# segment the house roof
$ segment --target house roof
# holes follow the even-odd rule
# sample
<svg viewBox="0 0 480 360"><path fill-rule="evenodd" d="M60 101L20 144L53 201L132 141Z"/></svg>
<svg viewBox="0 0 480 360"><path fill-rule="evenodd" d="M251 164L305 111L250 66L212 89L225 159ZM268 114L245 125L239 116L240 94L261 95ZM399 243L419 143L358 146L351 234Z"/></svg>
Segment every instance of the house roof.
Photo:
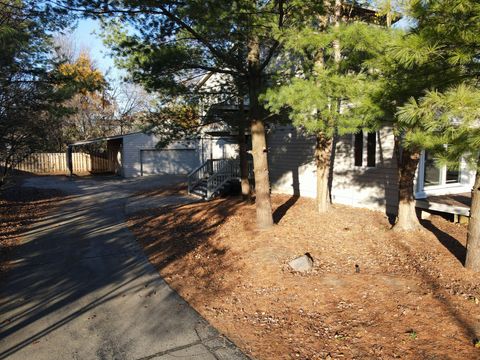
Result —
<svg viewBox="0 0 480 360"><path fill-rule="evenodd" d="M347 1L342 4L342 16L346 16L351 19L359 19L368 22L372 24L380 24L385 25L387 19L386 15L378 15L378 9L373 6L369 1L360 2L352 1ZM394 15L392 21L393 24L402 18L402 16L399 12L394 11L392 15Z"/></svg>
<svg viewBox="0 0 480 360"><path fill-rule="evenodd" d="M75 146L91 144L93 143L105 141L119 139L129 136L138 134L142 134L144 132L138 131L134 132L125 134L117 135L106 137L101 137L92 139L88 139L75 142L68 145L69 146Z"/></svg>

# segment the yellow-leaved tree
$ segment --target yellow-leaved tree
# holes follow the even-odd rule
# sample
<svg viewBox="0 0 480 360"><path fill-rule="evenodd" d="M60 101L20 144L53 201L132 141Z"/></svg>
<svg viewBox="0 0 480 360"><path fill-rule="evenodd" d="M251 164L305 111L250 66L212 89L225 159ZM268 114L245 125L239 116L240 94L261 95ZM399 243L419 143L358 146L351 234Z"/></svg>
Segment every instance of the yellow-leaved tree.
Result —
<svg viewBox="0 0 480 360"><path fill-rule="evenodd" d="M52 137L50 141L52 151L63 151L69 143L80 140L111 135L115 132L114 102L108 92L108 84L103 73L97 68L88 53L82 51L76 59L63 61L59 64L55 73L59 84L60 90L64 97L62 107L56 115L58 117L57 128L52 130Z"/></svg>

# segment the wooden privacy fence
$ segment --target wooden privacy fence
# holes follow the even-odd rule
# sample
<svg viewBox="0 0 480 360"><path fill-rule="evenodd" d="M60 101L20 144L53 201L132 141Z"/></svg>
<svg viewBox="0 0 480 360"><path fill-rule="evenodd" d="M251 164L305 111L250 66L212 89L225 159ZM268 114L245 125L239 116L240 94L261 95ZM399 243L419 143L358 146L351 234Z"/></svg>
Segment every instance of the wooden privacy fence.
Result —
<svg viewBox="0 0 480 360"><path fill-rule="evenodd" d="M119 165L117 156L117 152L107 151L108 152L95 154L90 155L90 162L91 162L89 171L92 173L103 173L116 172ZM75 160L72 161L75 167Z"/></svg>
<svg viewBox="0 0 480 360"><path fill-rule="evenodd" d="M30 155L15 167L16 170L39 174L68 174L69 172L67 165L66 153L35 153ZM100 173L115 172L117 164L116 154L111 152L92 154L78 152L72 153L73 171L75 173Z"/></svg>

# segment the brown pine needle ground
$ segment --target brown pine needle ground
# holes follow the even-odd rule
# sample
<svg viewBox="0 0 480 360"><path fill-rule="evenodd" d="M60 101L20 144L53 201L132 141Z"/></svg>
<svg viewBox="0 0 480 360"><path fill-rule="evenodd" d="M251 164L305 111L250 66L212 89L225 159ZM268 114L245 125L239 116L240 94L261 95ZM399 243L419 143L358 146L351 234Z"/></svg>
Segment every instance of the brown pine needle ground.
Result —
<svg viewBox="0 0 480 360"><path fill-rule="evenodd" d="M337 205L329 214L317 215L311 199L274 196L275 219L279 223L268 231L255 231L255 208L234 198L220 199L209 202L168 208L137 214L130 219L129 224L162 276L174 288L207 319L251 356L258 359L364 359L480 359L480 350L473 345L474 339L480 336L480 283L478 276L464 269L459 259L464 259L466 228L437 217L423 223L428 230L411 234L393 233L384 214L377 212ZM310 252L315 261L314 270L307 274L292 273L286 264L291 258ZM355 265L359 265L360 273L355 273Z"/></svg>

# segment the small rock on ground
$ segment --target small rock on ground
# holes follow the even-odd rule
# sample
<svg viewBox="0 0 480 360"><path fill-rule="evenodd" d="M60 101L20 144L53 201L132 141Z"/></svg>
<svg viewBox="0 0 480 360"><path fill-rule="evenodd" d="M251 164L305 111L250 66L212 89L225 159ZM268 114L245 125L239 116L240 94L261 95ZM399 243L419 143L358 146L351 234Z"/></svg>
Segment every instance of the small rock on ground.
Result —
<svg viewBox="0 0 480 360"><path fill-rule="evenodd" d="M313 260L312 256L308 253L304 255L296 258L290 261L288 264L294 271L303 272L310 271L313 267Z"/></svg>

